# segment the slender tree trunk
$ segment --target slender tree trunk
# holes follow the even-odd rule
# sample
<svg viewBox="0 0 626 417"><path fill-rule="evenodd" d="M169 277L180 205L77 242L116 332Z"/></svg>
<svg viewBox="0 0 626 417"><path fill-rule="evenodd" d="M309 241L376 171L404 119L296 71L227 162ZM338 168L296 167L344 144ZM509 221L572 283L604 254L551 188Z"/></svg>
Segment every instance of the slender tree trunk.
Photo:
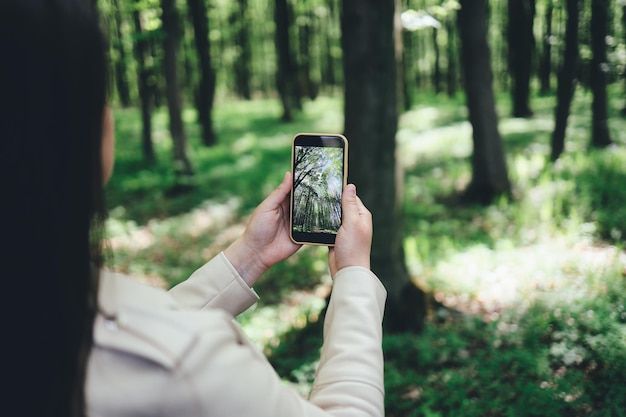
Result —
<svg viewBox="0 0 626 417"><path fill-rule="evenodd" d="M291 21L288 0L276 0L274 16L276 25L275 36L275 40L278 58L278 67L276 77L276 84L283 108L283 112L282 121L291 121L293 118L293 111L301 108L301 103L298 88L298 69L291 49L289 31Z"/></svg>
<svg viewBox="0 0 626 417"><path fill-rule="evenodd" d="M179 49L182 54L183 70L181 75L179 72L179 84L182 96L188 96L196 98L197 94L193 91L197 88L194 82L197 77L197 65L193 44L195 36L191 33L187 27L183 26L184 30L181 31L181 35L179 38Z"/></svg>
<svg viewBox="0 0 626 417"><path fill-rule="evenodd" d="M248 26L249 22L247 18L248 0L238 0L238 5L231 15L230 22L234 29L234 40L239 52L234 64L235 87L237 94L247 100L252 98L250 82L251 76L251 62L252 56Z"/></svg>
<svg viewBox="0 0 626 417"><path fill-rule="evenodd" d="M487 0L461 0L461 7L458 14L461 44L461 57L469 118L473 131L472 180L465 192L464 198L483 204L491 203L495 196L510 194L511 188L508 176L503 142L498 129L498 117L496 113L489 45L487 41Z"/></svg>
<svg viewBox="0 0 626 417"><path fill-rule="evenodd" d="M539 67L540 91L541 95L548 95L551 91L551 86L552 64L551 56L552 38L552 17L554 8L552 0L547 0L546 8L544 17L545 23L542 44L543 45L541 59Z"/></svg>
<svg viewBox="0 0 626 417"><path fill-rule="evenodd" d="M216 137L213 126L212 111L215 92L216 78L215 71L212 64L211 59L209 36L209 25L205 0L188 0L189 11L193 23L196 52L198 56L200 65L200 84L195 96L198 114L198 119L202 127L202 141L205 146L210 146L216 144Z"/></svg>
<svg viewBox="0 0 626 417"><path fill-rule="evenodd" d="M302 22L298 27L299 43L299 56L301 81L303 94L307 96L310 100L314 100L317 96L319 91L319 87L313 80L311 75L312 71L311 58L312 22L314 18L312 11L307 11Z"/></svg>
<svg viewBox="0 0 626 417"><path fill-rule="evenodd" d="M532 71L532 64L534 53L534 40L533 27L535 12L535 0L508 0L508 23L507 27L508 47L509 69L512 81L512 102L513 106L512 113L513 117L529 117L533 114L530 105L530 78Z"/></svg>
<svg viewBox="0 0 626 417"><path fill-rule="evenodd" d="M434 27L430 30L432 31L432 38L435 55L434 63L433 78L433 83L435 91L437 94L441 92L441 78L440 49L438 39L438 35L439 29Z"/></svg>
<svg viewBox="0 0 626 417"><path fill-rule="evenodd" d="M608 13L611 0L592 0L591 35L592 56L591 69L591 86L593 95L592 112L592 147L606 147L612 143L609 132L608 125L607 74L609 70L606 47L606 40L608 33L607 28L609 24Z"/></svg>
<svg viewBox="0 0 626 417"><path fill-rule="evenodd" d="M331 91L336 86L341 84L341 67L339 63L341 58L336 56L337 33L339 22L337 7L337 0L326 0L325 4L328 10L327 18L319 19L320 25L319 32L322 38L320 42L322 49L320 61L321 61L321 87L330 87Z"/></svg>
<svg viewBox="0 0 626 417"><path fill-rule="evenodd" d="M458 78L457 73L457 68L456 64L457 60L457 51L456 39L457 39L454 20L450 18L446 18L446 24L447 38L448 40L446 49L447 53L447 71L446 75L447 85L447 96L452 97L456 94L458 86L457 83Z"/></svg>
<svg viewBox="0 0 626 417"><path fill-rule="evenodd" d="M161 108L166 100L164 89L165 91L164 83L161 76L156 76L159 75L164 71L163 66L163 57L157 52L162 50L163 43L161 41L160 36L149 36L147 39L147 47L150 58L153 78L150 85L151 85L155 108ZM156 29L150 33L159 33Z"/></svg>
<svg viewBox="0 0 626 417"><path fill-rule="evenodd" d="M402 226L402 170L396 159L396 145L395 138L398 122L397 103L396 64L394 49L394 0L344 0L342 4L341 26L345 88L345 133L350 143L350 181L357 185L359 194L373 215L374 234L372 248L372 269L381 279L387 288L388 296L384 325L388 331L420 330L425 316L425 294L413 284L405 265Z"/></svg>
<svg viewBox="0 0 626 417"><path fill-rule="evenodd" d="M551 160L554 161L558 159L564 150L566 128L570 110L571 102L574 94L576 83L576 74L579 58L578 43L579 10L580 4L580 0L566 0L567 16L566 25L564 58L559 73L557 88L557 103L555 111L555 125L551 140Z"/></svg>
<svg viewBox="0 0 626 417"><path fill-rule="evenodd" d="M170 129L173 141L174 163L174 168L176 173L179 178L193 175L193 170L186 153L187 140L182 117L182 106L180 90L178 79L178 69L177 54L179 35L179 15L176 7L175 0L161 0L162 10L162 23L165 34L163 42L164 52L164 60L166 84L166 94L168 105Z"/></svg>
<svg viewBox="0 0 626 417"><path fill-rule="evenodd" d="M407 33L403 29L401 18L401 13L403 9L402 0L395 0L394 17L394 44L396 64L396 74L397 96L398 109L402 111L409 110L411 105L407 89L406 68L405 41Z"/></svg>
<svg viewBox="0 0 626 417"><path fill-rule="evenodd" d="M624 42L626 45L626 5L625 5L623 6L622 7L622 29L624 38ZM625 66L622 72L622 76L624 84L624 96L626 96L626 66ZM626 116L626 102L621 112L623 114L622 115Z"/></svg>
<svg viewBox="0 0 626 417"><path fill-rule="evenodd" d="M122 37L123 37L121 28L122 24L122 16L118 0L113 0L115 35L115 47L119 55L114 65L115 71L115 77L116 85L120 101L123 107L129 107L131 104L130 92L127 73L126 70L126 63L127 59Z"/></svg>
<svg viewBox="0 0 626 417"><path fill-rule="evenodd" d="M413 57L410 52L413 50L414 33L401 29L402 41L402 47L401 64L397 77L401 85L401 99L402 107L400 107L401 111L406 111L412 108L413 100L413 88L413 83L410 82L411 64Z"/></svg>
<svg viewBox="0 0 626 417"><path fill-rule="evenodd" d="M133 11L133 19L135 31L135 55L137 63L137 73L139 93L141 104L142 134L142 152L144 160L153 163L156 159L152 139L152 125L151 121L153 102L153 93L152 88L149 83L151 72L146 65L147 43L146 34L143 30L139 7L136 6ZM135 5L137 5L143 0L135 0Z"/></svg>
<svg viewBox="0 0 626 417"><path fill-rule="evenodd" d="M337 85L337 81L335 59L333 55L333 47L334 41L332 38L329 25L335 21L335 17L331 14L328 20L324 22L326 29L324 32L324 53L322 65L323 65L322 74L322 85L333 87Z"/></svg>

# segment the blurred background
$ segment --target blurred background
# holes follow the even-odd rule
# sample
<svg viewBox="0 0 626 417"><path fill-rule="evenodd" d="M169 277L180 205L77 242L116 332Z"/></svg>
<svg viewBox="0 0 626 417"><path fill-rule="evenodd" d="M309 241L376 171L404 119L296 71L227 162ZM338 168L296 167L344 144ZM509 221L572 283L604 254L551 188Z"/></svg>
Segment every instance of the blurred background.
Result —
<svg viewBox="0 0 626 417"><path fill-rule="evenodd" d="M240 235L252 210L281 180L290 167L291 139L299 132L345 133L349 141L349 177L375 218L372 267L388 289L384 341L387 416L623 416L626 409L626 127L626 3L622 0L96 0L110 45L110 98L116 121L116 166L107 190L109 247L108 266L152 285L168 288L181 281ZM313 378L321 340L321 323L330 289L325 247L307 247L266 273L256 286L262 301L238 318L246 333L267 355L283 379L306 396Z"/></svg>

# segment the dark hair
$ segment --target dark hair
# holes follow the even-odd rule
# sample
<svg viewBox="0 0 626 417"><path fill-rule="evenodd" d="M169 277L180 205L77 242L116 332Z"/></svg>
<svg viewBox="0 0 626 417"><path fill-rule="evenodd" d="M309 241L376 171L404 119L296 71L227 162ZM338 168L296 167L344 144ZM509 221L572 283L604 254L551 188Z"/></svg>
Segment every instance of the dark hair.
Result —
<svg viewBox="0 0 626 417"><path fill-rule="evenodd" d="M102 122L107 90L106 46L92 0L0 0L0 171L3 197L2 236L9 247L4 253L2 286L9 310L4 315L8 352L3 359L9 362L7 380L12 389L7 407L20 415L45 416L86 416L84 388L87 360L92 344L92 328L95 315L98 277L97 271L102 262L101 233L104 216L101 157Z"/></svg>

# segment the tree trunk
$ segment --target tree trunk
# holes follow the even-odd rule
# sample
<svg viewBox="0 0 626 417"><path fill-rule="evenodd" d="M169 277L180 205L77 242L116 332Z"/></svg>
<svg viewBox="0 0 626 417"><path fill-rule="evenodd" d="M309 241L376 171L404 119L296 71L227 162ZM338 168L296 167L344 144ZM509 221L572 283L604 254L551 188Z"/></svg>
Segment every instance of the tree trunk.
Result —
<svg viewBox="0 0 626 417"><path fill-rule="evenodd" d="M168 105L170 129L173 141L174 163L174 168L176 173L179 178L193 175L193 170L190 162L186 154L187 139L182 118L182 107L180 90L178 81L177 58L177 53L179 34L179 17L174 0L161 0L162 10L162 22L164 34L163 46L164 48L164 61L166 84L166 94Z"/></svg>
<svg viewBox="0 0 626 417"><path fill-rule="evenodd" d="M511 75L512 87L512 113L513 117L529 117L533 114L529 104L530 97L530 78L534 53L534 40L533 27L535 12L535 0L508 0L508 23L507 27L508 47L509 71Z"/></svg>
<svg viewBox="0 0 626 417"><path fill-rule="evenodd" d="M402 228L402 171L396 160L396 145L395 138L398 122L396 76L396 64L394 49L394 0L343 0L341 17L343 61L345 85L345 133L350 143L350 181L356 184L360 196L373 215L374 234L372 248L372 269L387 287L388 295L384 326L389 331L420 330L425 316L425 294L414 285L405 265Z"/></svg>
<svg viewBox="0 0 626 417"><path fill-rule="evenodd" d="M230 22L234 29L234 41L238 51L238 56L234 63L234 67L235 87L237 94L247 100L251 100L251 88L250 84L251 74L251 61L252 55L248 27L249 21L246 17L248 7L247 0L238 0L238 5L231 15Z"/></svg>
<svg viewBox="0 0 626 417"><path fill-rule="evenodd" d="M333 5L333 0L329 0L328 3L329 15L327 19L322 19L323 24L321 32L323 37L324 50L322 60L322 69L321 73L322 79L322 85L332 87L336 86L338 82L336 73L338 70L336 69L335 58L333 54L333 45L336 43L332 36L331 26L337 21L335 9Z"/></svg>
<svg viewBox="0 0 626 417"><path fill-rule="evenodd" d="M431 28L433 45L435 56L434 61L433 80L434 90L438 95L441 91L441 74L440 53L440 49L438 41L438 35L439 29L435 27Z"/></svg>
<svg viewBox="0 0 626 417"><path fill-rule="evenodd" d="M552 35L552 17L554 8L552 0L548 0L546 6L545 14L544 18L545 22L542 44L543 45L541 59L539 67L540 91L541 95L548 95L551 91L551 86L552 64L551 57Z"/></svg>
<svg viewBox="0 0 626 417"><path fill-rule="evenodd" d="M555 113L555 125L551 140L551 160L554 161L558 159L564 150L565 135L570 109L571 103L575 89L576 82L575 78L578 64L578 38L579 12L580 0L566 0L567 15L565 39L565 49L564 56L558 79L557 90L557 103Z"/></svg>
<svg viewBox="0 0 626 417"><path fill-rule="evenodd" d="M126 72L126 51L124 47L121 28L122 22L122 17L118 0L113 0L115 35L115 47L119 55L115 61L114 67L115 69L115 81L120 101L123 107L129 107L131 104L130 92L127 73Z"/></svg>
<svg viewBox="0 0 626 417"><path fill-rule="evenodd" d="M456 94L458 86L457 83L458 78L457 75L457 67L456 63L457 49L456 40L457 38L453 19L446 17L446 28L448 41L446 49L447 55L447 71L446 75L447 85L447 96L452 97Z"/></svg>
<svg viewBox="0 0 626 417"><path fill-rule="evenodd" d="M403 30L402 27L401 32L402 38L401 42L402 48L402 54L400 57L401 66L398 67L399 71L397 74L401 87L401 92L400 101L402 104L399 111L402 112L410 110L413 104L413 83L410 82L411 67L410 63L413 61L413 57L410 52L413 50L414 34L413 32Z"/></svg>
<svg viewBox="0 0 626 417"><path fill-rule="evenodd" d="M508 176L503 143L498 128L498 118L496 114L489 46L487 42L487 0L462 0L458 16L461 44L461 59L469 118L473 131L472 180L465 192L464 198L470 201L488 205L497 196L510 194L510 184Z"/></svg>
<svg viewBox="0 0 626 417"><path fill-rule="evenodd" d="M622 6L622 29L625 45L626 43L626 5ZM626 65L622 71L622 75L624 83L624 96L626 96ZM626 116L626 103L625 103L621 113Z"/></svg>
<svg viewBox="0 0 626 417"><path fill-rule="evenodd" d="M411 97L408 88L409 84L407 78L407 60L405 44L410 37L411 33L404 31L401 18L401 13L403 8L402 4L402 0L395 0L394 23L394 42L396 66L397 101L400 113L411 109Z"/></svg>
<svg viewBox="0 0 626 417"><path fill-rule="evenodd" d="M590 82L593 95L592 112L592 146L599 148L609 146L612 142L609 132L608 125L607 74L609 70L609 65L607 60L606 41L608 33L607 28L609 24L608 13L610 0L592 0L591 4L592 8L591 27L591 44L593 57L591 63L591 78Z"/></svg>
<svg viewBox="0 0 626 417"><path fill-rule="evenodd" d="M275 34L275 40L277 51L278 61L278 65L276 77L276 84L283 108L282 121L291 121L293 118L293 111L301 108L300 96L298 90L298 69L291 49L289 31L291 21L288 0L275 0L275 6L274 15L276 27Z"/></svg>
<svg viewBox="0 0 626 417"><path fill-rule="evenodd" d="M135 30L135 55L137 63L137 72L139 93L141 104L142 134L142 152L144 160L151 163L156 160L152 139L152 125L151 121L153 102L153 92L149 82L151 72L146 65L146 50L147 42L146 35L142 27L140 12L138 5L142 0L135 0L135 7L133 11L133 19Z"/></svg>
<svg viewBox="0 0 626 417"><path fill-rule="evenodd" d="M298 26L299 46L299 56L301 81L302 89L302 95L306 95L310 100L314 100L317 96L319 91L319 86L313 80L311 76L312 69L311 66L311 60L312 22L315 16L311 11L307 11L306 15L303 16L302 23Z"/></svg>
<svg viewBox="0 0 626 417"><path fill-rule="evenodd" d="M198 56L200 65L200 84L195 96L198 114L198 119L202 128L202 141L205 146L210 146L216 144L216 137L213 126L212 111L215 92L215 81L216 77L211 60L209 36L209 26L207 12L207 8L204 0L188 0L189 12L193 23L196 52Z"/></svg>

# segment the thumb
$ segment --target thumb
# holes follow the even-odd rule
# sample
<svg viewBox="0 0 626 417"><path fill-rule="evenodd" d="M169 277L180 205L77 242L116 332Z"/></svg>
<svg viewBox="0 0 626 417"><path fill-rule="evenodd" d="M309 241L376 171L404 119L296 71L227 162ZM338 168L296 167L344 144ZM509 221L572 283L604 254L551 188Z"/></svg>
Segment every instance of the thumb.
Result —
<svg viewBox="0 0 626 417"><path fill-rule="evenodd" d="M356 186L353 184L348 184L345 189L342 197L343 215L346 220L350 219L358 213L358 203L356 193Z"/></svg>
<svg viewBox="0 0 626 417"><path fill-rule="evenodd" d="M286 172L283 178L283 180L278 186L265 200L269 202L277 205L281 203L289 193L291 190L291 172Z"/></svg>

